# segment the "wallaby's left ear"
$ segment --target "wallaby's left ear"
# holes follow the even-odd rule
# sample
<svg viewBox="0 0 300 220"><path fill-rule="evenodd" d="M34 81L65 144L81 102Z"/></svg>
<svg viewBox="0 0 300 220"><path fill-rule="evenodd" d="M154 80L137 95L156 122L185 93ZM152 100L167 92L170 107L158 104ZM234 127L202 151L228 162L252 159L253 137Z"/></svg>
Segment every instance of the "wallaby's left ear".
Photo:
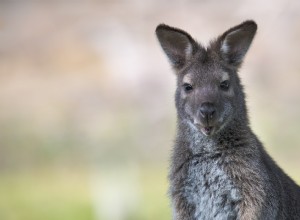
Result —
<svg viewBox="0 0 300 220"><path fill-rule="evenodd" d="M251 21L246 21L239 25L232 28L227 31L218 39L220 48L219 48L222 58L228 63L233 66L238 67L240 66L244 58L244 57L248 50L255 35L257 28L257 26L255 22L250 20Z"/></svg>
<svg viewBox="0 0 300 220"><path fill-rule="evenodd" d="M197 44L194 40L189 34L184 31L177 28L171 27L164 24L161 24L157 26L156 30L156 34L162 48L168 57L170 61L172 66L177 69L179 69L183 67L192 56L195 52L197 48Z"/></svg>

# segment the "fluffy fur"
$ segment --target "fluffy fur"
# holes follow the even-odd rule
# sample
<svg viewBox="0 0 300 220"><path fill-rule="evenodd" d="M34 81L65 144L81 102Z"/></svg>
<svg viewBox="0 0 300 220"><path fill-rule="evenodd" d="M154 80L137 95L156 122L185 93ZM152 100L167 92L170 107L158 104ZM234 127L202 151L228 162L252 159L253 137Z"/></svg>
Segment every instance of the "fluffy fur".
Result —
<svg viewBox="0 0 300 220"><path fill-rule="evenodd" d="M230 29L212 42L207 49L198 44L187 32L163 24L157 27L156 32L159 41L177 75L176 104L178 116L178 126L176 140L173 150L171 167L169 176L170 182L170 192L173 208L173 220L184 220L239 219L243 220L256 219L300 219L300 189L276 164L266 152L260 142L250 129L248 119L244 92L237 73L254 37L257 27L254 21L247 21ZM213 108L212 114L208 116L198 109L205 103L209 103ZM186 89L183 79L186 74L191 82L190 88ZM224 74L229 87L224 89L221 85L224 81Z"/></svg>

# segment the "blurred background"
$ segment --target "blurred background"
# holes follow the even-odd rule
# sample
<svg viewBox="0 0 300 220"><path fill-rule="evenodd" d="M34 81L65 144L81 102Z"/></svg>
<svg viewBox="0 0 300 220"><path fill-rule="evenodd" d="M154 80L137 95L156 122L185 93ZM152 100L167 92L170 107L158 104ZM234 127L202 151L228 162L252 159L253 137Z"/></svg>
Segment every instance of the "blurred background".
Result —
<svg viewBox="0 0 300 220"><path fill-rule="evenodd" d="M174 103L175 77L154 35L155 27L161 22L187 30L199 41L206 43L229 28L247 19L254 19L258 24L258 32L240 73L245 86L252 127L272 156L288 174L300 184L300 55L300 0L247 0L243 1L191 0L160 0L144 1L134 0L120 1L116 0L88 1L71 0L53 1L33 1L0 0L0 220L137 220L170 219L171 212L167 195L167 173L170 153L175 133L176 119Z"/></svg>

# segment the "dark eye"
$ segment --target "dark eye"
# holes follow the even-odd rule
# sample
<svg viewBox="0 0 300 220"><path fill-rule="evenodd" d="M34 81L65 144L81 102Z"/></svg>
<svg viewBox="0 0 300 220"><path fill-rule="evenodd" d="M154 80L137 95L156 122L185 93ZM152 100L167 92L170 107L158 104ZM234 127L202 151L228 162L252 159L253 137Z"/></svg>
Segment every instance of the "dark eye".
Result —
<svg viewBox="0 0 300 220"><path fill-rule="evenodd" d="M192 91L193 89L192 85L188 84L189 83L184 83L183 85L184 91L188 93Z"/></svg>
<svg viewBox="0 0 300 220"><path fill-rule="evenodd" d="M227 91L229 88L229 80L226 80L220 83L220 88L225 91Z"/></svg>

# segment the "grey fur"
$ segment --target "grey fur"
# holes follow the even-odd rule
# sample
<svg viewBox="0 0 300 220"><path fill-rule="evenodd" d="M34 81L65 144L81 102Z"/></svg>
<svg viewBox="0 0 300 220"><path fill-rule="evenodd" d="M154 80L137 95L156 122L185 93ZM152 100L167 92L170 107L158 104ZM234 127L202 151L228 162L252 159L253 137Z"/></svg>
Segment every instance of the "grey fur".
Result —
<svg viewBox="0 0 300 220"><path fill-rule="evenodd" d="M178 126L175 146L173 150L171 167L169 176L170 182L170 192L173 208L173 219L180 220L239 219L243 220L256 219L300 219L300 189L276 164L266 152L260 142L250 129L248 119L244 92L237 73L254 37L257 27L254 21L247 21L230 29L211 43L207 48L202 47L187 33L179 29L162 24L157 27L156 33L161 45L177 75L176 104L178 119ZM182 80L187 73L192 81L190 86ZM229 80L225 82L221 80L224 72L229 75ZM212 109L203 108L208 102Z"/></svg>

